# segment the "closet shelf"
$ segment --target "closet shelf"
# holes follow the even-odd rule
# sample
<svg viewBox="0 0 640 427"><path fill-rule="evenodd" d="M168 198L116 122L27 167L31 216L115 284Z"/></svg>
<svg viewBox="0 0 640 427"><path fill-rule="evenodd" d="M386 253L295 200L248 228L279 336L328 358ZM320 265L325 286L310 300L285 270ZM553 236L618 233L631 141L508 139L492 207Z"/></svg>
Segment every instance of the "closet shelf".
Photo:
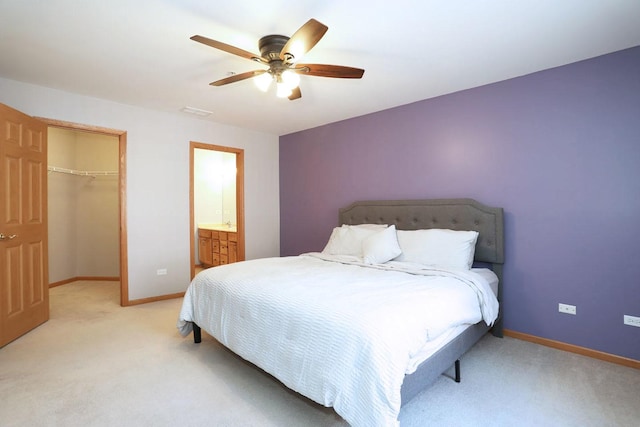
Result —
<svg viewBox="0 0 640 427"><path fill-rule="evenodd" d="M68 174L78 176L96 177L97 176L117 176L119 171L92 171L76 170L58 167L52 166L48 166L48 172L54 172Z"/></svg>

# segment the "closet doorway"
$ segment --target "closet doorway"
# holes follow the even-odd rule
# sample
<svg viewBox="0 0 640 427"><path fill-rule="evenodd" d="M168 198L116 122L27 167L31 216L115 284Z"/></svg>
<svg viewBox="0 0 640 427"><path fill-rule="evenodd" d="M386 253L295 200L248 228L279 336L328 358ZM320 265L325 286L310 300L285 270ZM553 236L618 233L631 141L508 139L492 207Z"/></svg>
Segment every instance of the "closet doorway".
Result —
<svg viewBox="0 0 640 427"><path fill-rule="evenodd" d="M227 263L227 252L229 262L241 261L245 259L244 200L244 150L240 149L196 142L191 141L190 146L190 244L191 250L190 259L192 280L199 269L210 265L201 265L201 260L207 258L200 252L212 250L211 244L202 246L199 237L199 227L206 227L221 230L225 236L233 236L234 241L229 237L228 248L225 243L220 243L221 247L217 249L220 257L225 259L217 262L207 261L215 265ZM213 252L217 251L213 243Z"/></svg>
<svg viewBox="0 0 640 427"><path fill-rule="evenodd" d="M40 118L49 125L48 132L48 189L49 279L50 287L81 280L120 281L120 306L129 306L126 247L125 172L126 132Z"/></svg>

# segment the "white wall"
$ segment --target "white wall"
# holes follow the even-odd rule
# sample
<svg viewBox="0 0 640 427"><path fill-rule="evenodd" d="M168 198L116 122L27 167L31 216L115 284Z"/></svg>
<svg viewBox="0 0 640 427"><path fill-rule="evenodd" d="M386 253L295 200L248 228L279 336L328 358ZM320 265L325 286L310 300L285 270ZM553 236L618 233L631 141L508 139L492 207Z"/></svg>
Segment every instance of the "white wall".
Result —
<svg viewBox="0 0 640 427"><path fill-rule="evenodd" d="M234 153L202 149L195 149L194 158L194 221L196 225L200 223L221 224L230 221L232 225L236 225L236 154Z"/></svg>
<svg viewBox="0 0 640 427"><path fill-rule="evenodd" d="M245 239L247 259L279 255L279 219L278 136L238 128L189 117L180 112L168 113L126 105L0 78L0 102L31 115L127 131L127 168L126 172L129 287L129 298L133 300L185 291L190 279L189 216L189 140L245 149ZM167 268L167 276L156 276L156 269Z"/></svg>
<svg viewBox="0 0 640 427"><path fill-rule="evenodd" d="M51 173L48 177L48 213L49 263L49 283L53 283L79 276L77 269L77 204L78 200L76 188L78 183L78 177L66 174ZM74 133L73 138L69 137L69 132L64 130L54 128L49 131L48 138L48 165L69 169L75 169L76 142Z"/></svg>
<svg viewBox="0 0 640 427"><path fill-rule="evenodd" d="M78 183L78 209L77 213L78 239L77 250L78 276L109 277L116 277L120 276L119 249L119 222L118 175L112 176L96 176L95 179L75 177ZM83 132L76 132L76 165L74 169L92 171L118 171L119 157L119 142L117 137Z"/></svg>

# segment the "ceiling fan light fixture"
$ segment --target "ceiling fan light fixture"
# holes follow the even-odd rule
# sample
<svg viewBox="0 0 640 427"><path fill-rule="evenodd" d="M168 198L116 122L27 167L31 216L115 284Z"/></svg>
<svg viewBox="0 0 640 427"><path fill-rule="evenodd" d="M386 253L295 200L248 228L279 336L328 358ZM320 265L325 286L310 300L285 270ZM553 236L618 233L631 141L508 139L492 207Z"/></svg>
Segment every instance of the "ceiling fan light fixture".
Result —
<svg viewBox="0 0 640 427"><path fill-rule="evenodd" d="M288 87L284 82L279 82L278 81L277 86L276 96L280 98L285 98L289 97L292 93L292 88Z"/></svg>
<svg viewBox="0 0 640 427"><path fill-rule="evenodd" d="M258 88L260 90L263 92L267 92L270 86L273 79L272 75L270 73L266 72L264 73L254 77L254 83Z"/></svg>
<svg viewBox="0 0 640 427"><path fill-rule="evenodd" d="M282 74L282 82L291 90L299 86L300 81L300 77L296 72L289 70L285 70Z"/></svg>

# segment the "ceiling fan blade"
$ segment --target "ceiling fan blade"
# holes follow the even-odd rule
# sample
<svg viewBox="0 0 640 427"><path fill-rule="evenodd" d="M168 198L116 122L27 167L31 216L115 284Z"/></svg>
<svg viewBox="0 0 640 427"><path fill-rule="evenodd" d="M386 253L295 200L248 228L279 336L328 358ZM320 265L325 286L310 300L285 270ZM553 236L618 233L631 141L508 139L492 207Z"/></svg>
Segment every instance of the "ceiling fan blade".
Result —
<svg viewBox="0 0 640 427"><path fill-rule="evenodd" d="M220 86L236 82L257 76L265 73L268 70L254 70L247 72L233 75L229 77L212 82L210 85L215 86Z"/></svg>
<svg viewBox="0 0 640 427"><path fill-rule="evenodd" d="M365 70L358 68L334 65L318 64L296 64L295 68L290 69L301 74L313 76L341 78L349 78L358 79L362 77Z"/></svg>
<svg viewBox="0 0 640 427"><path fill-rule="evenodd" d="M283 47L280 53L280 59L285 60L295 60L295 58L300 58L306 53L312 49L324 35L328 29L328 27L314 19L310 19L294 33Z"/></svg>
<svg viewBox="0 0 640 427"><path fill-rule="evenodd" d="M198 35L193 35L190 39L195 41L224 51L247 59L262 62L262 60L260 56L231 45L214 40Z"/></svg>
<svg viewBox="0 0 640 427"><path fill-rule="evenodd" d="M299 87L295 87L292 91L291 95L289 95L288 99L291 100L295 100L301 98L301 92Z"/></svg>

